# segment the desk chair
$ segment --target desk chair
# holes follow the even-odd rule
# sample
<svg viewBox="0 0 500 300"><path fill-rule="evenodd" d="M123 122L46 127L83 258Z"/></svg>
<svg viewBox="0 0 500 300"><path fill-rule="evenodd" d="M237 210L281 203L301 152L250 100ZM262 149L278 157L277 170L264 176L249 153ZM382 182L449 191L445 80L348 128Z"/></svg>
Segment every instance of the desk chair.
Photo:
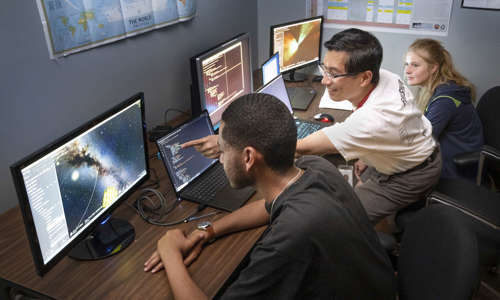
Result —
<svg viewBox="0 0 500 300"><path fill-rule="evenodd" d="M476 183L478 186L482 184L488 185L498 189L499 185L500 171L500 165L499 161L500 155L500 119L498 115L500 111L500 85L490 89L481 97L476 109L482 124L485 144L480 152L466 153L461 154L454 157L454 163L461 169L469 169L477 167L478 171L476 178ZM412 215L407 213L423 207L423 202L415 206L406 208L401 211L396 218L396 223L402 227L408 223ZM447 188L451 183L443 183L437 190L447 195ZM487 158L489 168L485 168L485 162ZM448 187L453 190L453 187Z"/></svg>
<svg viewBox="0 0 500 300"><path fill-rule="evenodd" d="M449 206L473 218L480 225L476 225L476 232L480 247L480 259L482 264L497 265L500 252L500 194L495 190L494 180L490 186L493 190L484 185L483 174L488 174L489 178L494 178L500 164L500 119L497 115L500 110L500 85L489 90L482 96L477 109L483 125L485 144L479 153L466 154L457 158L455 161L460 164L467 165L477 162L478 166L478 171L475 183L460 179L441 179L435 191L428 196L427 204L440 203Z"/></svg>
<svg viewBox="0 0 500 300"><path fill-rule="evenodd" d="M432 205L417 212L406 228L402 238L398 266L398 291L400 300L461 300L470 299L477 289L479 284L478 244L474 230L470 225L468 216L448 206L442 205Z"/></svg>
<svg viewBox="0 0 500 300"><path fill-rule="evenodd" d="M477 166L478 171L476 179L477 186L468 181L456 179L441 179L435 190L427 199L431 202L438 202L455 207L486 224L496 230L500 229L500 202L499 195L480 185L486 184L487 180L483 180L483 174L487 174L490 184L486 185L498 188L499 183L500 157L500 121L498 114L500 110L500 85L488 90L481 98L478 104L477 109L483 128L485 144L480 152L461 154L453 159L459 168L473 168ZM417 211L424 206L425 201L420 201L403 209L396 214L395 222L401 231L411 223ZM481 258L488 257L490 262L496 247L490 232L480 236L486 236L481 244L491 244L491 247L485 247L487 255ZM487 231L479 228L480 232ZM488 168L485 166L488 161Z"/></svg>
<svg viewBox="0 0 500 300"><path fill-rule="evenodd" d="M472 166L478 166L478 171L476 179L476 185L486 184L488 179L491 186L499 188L500 163L498 163L500 144L500 120L499 116L500 108L500 85L490 89L481 97L477 107L477 111L483 127L484 140L485 144L481 152L467 153L457 155L454 159L455 164L460 168L469 168ZM489 168L485 169L485 159L489 159ZM485 173L487 180L482 180Z"/></svg>
<svg viewBox="0 0 500 300"><path fill-rule="evenodd" d="M481 98L477 108L483 127L485 144L479 153L468 153L455 157L454 161L461 167L466 167L477 164L478 168L475 185L464 180L456 179L441 179L435 191L428 198L428 202L437 202L452 206L473 217L496 230L500 229L500 195L495 190L495 178L498 174L500 163L500 118L497 116L500 111L500 85L487 91ZM485 186L484 174L487 174L491 183Z"/></svg>
<svg viewBox="0 0 500 300"><path fill-rule="evenodd" d="M477 167L478 171L476 178L476 184L479 186L483 184L498 188L500 175L500 138L500 118L497 116L500 111L500 85L490 89L481 97L477 107L477 111L483 126L483 131L485 144L480 152L466 153L458 155L454 158L455 164L461 169L468 169ZM396 217L396 224L402 229L410 222L415 210L417 210L424 206L424 201L410 206L400 211ZM464 184L470 186L470 183L461 183L458 181L442 179L439 184L436 190L439 194L434 194L431 199L435 201L439 198L438 195L447 195L454 194L455 184L450 183L455 181L457 186ZM470 199L475 198L476 189L471 187L466 191L462 188L459 189L464 193L465 198ZM488 168L485 167L486 160L488 160ZM484 174L487 174L487 180L484 180Z"/></svg>

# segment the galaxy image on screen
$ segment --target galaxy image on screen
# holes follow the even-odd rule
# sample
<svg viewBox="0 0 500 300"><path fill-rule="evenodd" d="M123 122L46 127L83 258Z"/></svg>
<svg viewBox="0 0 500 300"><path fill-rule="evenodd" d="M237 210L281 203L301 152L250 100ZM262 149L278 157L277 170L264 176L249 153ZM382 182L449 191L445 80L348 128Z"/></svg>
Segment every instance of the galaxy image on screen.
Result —
<svg viewBox="0 0 500 300"><path fill-rule="evenodd" d="M138 103L115 115L97 127L65 145L63 149L58 155L55 162L57 174L69 235L73 235L97 214L108 207L142 175L146 167L141 115L141 109Z"/></svg>

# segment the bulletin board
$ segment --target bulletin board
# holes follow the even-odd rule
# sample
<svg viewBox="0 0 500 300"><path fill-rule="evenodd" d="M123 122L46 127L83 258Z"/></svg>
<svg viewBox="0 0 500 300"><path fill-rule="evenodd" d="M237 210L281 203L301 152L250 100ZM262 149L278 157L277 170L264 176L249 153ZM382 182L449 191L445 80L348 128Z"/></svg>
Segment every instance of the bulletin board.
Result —
<svg viewBox="0 0 500 300"><path fill-rule="evenodd" d="M453 0L309 0L308 7L310 16L324 15L324 27L341 28L346 28L355 27L367 30L376 31L393 32L409 34L419 34L443 36L448 36Z"/></svg>

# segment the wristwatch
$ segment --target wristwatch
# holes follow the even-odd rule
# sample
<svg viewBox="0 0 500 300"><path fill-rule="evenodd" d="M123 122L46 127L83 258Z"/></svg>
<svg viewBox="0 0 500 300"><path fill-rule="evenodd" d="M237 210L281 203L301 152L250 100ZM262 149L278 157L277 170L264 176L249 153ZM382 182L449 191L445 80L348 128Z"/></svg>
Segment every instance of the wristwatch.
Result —
<svg viewBox="0 0 500 300"><path fill-rule="evenodd" d="M203 221L197 224L197 229L200 230L205 231L207 232L209 237L208 242L208 243L212 243L215 239L215 233L211 222L209 221Z"/></svg>

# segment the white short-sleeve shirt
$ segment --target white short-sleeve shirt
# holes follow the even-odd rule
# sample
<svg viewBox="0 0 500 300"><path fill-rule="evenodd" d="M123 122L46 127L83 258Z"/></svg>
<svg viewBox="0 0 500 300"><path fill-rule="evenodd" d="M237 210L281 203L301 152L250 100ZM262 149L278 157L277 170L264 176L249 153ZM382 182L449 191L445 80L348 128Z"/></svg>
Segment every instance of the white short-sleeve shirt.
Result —
<svg viewBox="0 0 500 300"><path fill-rule="evenodd" d="M368 165L373 167L380 173L390 175L408 170L422 163L434 150L436 143L432 136L432 126L417 107L410 91L397 75L381 68L379 82L361 108L357 109L343 122L335 124L322 130L342 156L347 160L358 158Z"/></svg>

